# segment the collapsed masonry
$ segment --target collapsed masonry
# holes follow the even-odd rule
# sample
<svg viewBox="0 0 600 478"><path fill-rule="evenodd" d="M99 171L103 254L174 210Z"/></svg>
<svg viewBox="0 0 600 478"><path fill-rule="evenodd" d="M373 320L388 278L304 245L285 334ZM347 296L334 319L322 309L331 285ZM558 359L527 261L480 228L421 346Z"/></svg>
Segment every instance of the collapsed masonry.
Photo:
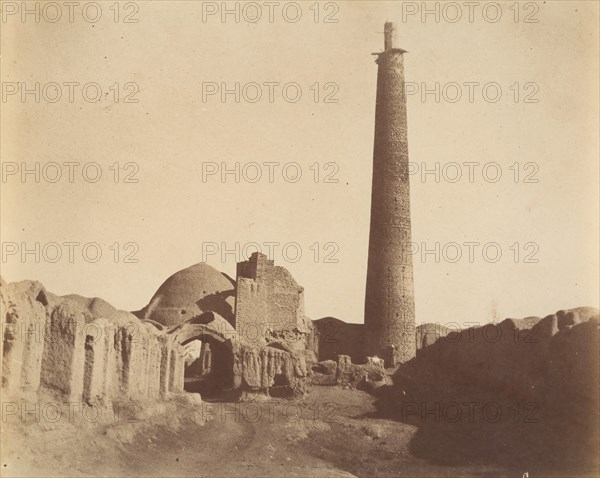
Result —
<svg viewBox="0 0 600 478"><path fill-rule="evenodd" d="M349 324L330 317L314 321L305 316L303 290L285 268L277 266L264 255L256 253L247 261L238 264L236 281L204 263L194 265L169 277L156 292L146 307L134 313L119 311L101 299L89 299L74 295L59 297L49 293L39 282L0 283L0 317L2 321L2 388L11 393L46 391L65 400L107 404L120 399L162 399L185 391L220 394L231 390L236 398L252 392L283 396L303 394L307 383L319 385L340 385L371 390L389 382L382 358L366 356L363 348L364 324ZM441 338L453 335L451 329L435 324L423 324L417 328L418 359L424 351L437 347ZM538 323L536 331L546 321L523 319L523 324Z"/></svg>
<svg viewBox="0 0 600 478"><path fill-rule="evenodd" d="M206 264L197 264L175 274L162 284L145 308L133 313L118 311L99 299L87 299L77 296L57 297L47 293L39 283L2 284L3 356L3 384L12 389L37 390L41 385L68 398L154 397L185 389L211 393L229 390L302 393L308 378L317 383L331 382L355 385L386 380L383 365L393 366L413 358L416 352L412 261L405 245L410 242L409 182L406 173L408 161L403 63L403 50L393 46L393 24L385 23L385 51L378 54L378 80L370 244L365 313L365 325L349 324L329 317L313 323L304 313L303 290L285 268L275 266L266 256L256 253L247 261L238 264L236 282ZM37 328L38 340L29 335L30 327Z"/></svg>
<svg viewBox="0 0 600 478"><path fill-rule="evenodd" d="M330 354L329 342L344 342L344 336L322 334L320 321L314 322L304 314L304 290L285 268L276 265L263 254L255 252L248 260L238 263L236 281L204 263L196 264L169 277L159 288L146 307L134 313L143 321L165 328L188 352L185 384L187 390L209 395L227 390L252 393L258 392L282 395L298 395L303 393L308 382L327 384L339 383L355 386L362 381L383 380L383 363L359 365L351 364L368 361L363 357L361 344L356 341L351 343L352 353ZM324 352L323 360L334 359L335 366L319 364L322 347Z"/></svg>
<svg viewBox="0 0 600 478"><path fill-rule="evenodd" d="M383 363L374 359L363 365L354 365L352 356L364 362L359 340L354 339L345 345L345 336L337 334L338 330L323 330L323 321L314 322L305 316L303 290L285 268L277 266L263 254L255 253L248 260L238 264L236 281L203 262L175 273L161 285L146 307L133 313L118 310L99 298L90 299L74 295L59 297L49 293L39 282L2 283L0 290L2 327L3 387L11 392L35 392L42 388L66 400L100 403L118 399L158 399L187 390L209 395L232 391L235 398L247 393L264 393L283 396L301 395L309 381L318 384L349 384L356 387L359 382L376 382L384 379ZM356 349L344 354L348 347Z"/></svg>
<svg viewBox="0 0 600 478"><path fill-rule="evenodd" d="M246 392L278 392L284 394L301 394L304 390L307 374L307 360L311 362L310 350L312 346L313 329L311 320L304 315L303 290L286 269L276 266L262 254L255 253L249 260L238 264L236 281L204 263L197 264L178 272L167 279L159 288L146 307L134 313L143 321L163 329L189 352L187 373L186 378L186 389L208 394L218 394L227 390Z"/></svg>

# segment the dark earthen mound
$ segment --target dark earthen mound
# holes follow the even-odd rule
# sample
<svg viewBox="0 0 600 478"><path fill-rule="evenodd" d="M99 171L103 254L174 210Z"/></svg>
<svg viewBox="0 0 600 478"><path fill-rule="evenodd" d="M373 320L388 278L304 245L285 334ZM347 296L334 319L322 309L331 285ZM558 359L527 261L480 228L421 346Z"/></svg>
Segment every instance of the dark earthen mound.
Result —
<svg viewBox="0 0 600 478"><path fill-rule="evenodd" d="M379 414L417 425L419 430L411 444L413 454L441 464L455 465L494 460L515 468L515 472L536 472L546 476L553 473L597 474L599 439L599 333L598 310L591 308L579 308L558 312L544 318L508 319L500 323L450 333L423 347L416 358L401 366L393 376L394 385L377 389Z"/></svg>

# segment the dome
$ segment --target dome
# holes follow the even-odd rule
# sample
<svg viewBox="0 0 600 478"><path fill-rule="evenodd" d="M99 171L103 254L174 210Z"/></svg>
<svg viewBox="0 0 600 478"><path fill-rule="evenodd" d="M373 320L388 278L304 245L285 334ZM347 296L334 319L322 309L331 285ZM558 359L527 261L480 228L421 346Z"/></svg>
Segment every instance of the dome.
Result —
<svg viewBox="0 0 600 478"><path fill-rule="evenodd" d="M145 320L151 320L168 327L175 326L207 311L214 311L226 319L229 323L233 324L234 316L235 290L235 282L231 278L205 263L199 263L182 270L172 275L161 285L145 308L138 314Z"/></svg>

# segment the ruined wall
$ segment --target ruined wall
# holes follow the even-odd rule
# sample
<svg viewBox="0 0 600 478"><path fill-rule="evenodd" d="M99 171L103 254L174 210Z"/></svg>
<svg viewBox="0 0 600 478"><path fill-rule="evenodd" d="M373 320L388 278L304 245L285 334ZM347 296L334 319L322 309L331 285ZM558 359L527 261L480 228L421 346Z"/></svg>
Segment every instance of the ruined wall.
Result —
<svg viewBox="0 0 600 478"><path fill-rule="evenodd" d="M440 324L434 323L419 324L416 329L416 344L417 354L419 354L422 349L431 345L438 341L441 338L445 337L454 330Z"/></svg>
<svg viewBox="0 0 600 478"><path fill-rule="evenodd" d="M106 403L119 399L156 399L184 390L185 348L182 344L195 336L205 334L225 344L223 351L227 356L214 356L212 365L222 375L230 375L232 382L223 385L251 392L284 389L297 393L303 393L306 378L305 335L300 329L308 329L298 294L301 289L293 281L274 282L287 277L278 270L270 273L270 292L263 305L272 299L291 306L280 311L267 312L274 322L259 321L260 317L254 314L262 305L252 301L247 304L252 314L245 316L265 326L265 332L256 343L240 341L237 333L225 319L212 312L205 313L171 329L159 329L149 323L144 323L131 313L119 311L100 299L90 299L74 295L62 297L51 295L37 282L2 283L0 292L2 327L3 389L14 394L33 393L44 390L65 401L95 403Z"/></svg>
<svg viewBox="0 0 600 478"><path fill-rule="evenodd" d="M315 353L319 361L332 360L337 360L338 355L349 355L354 363L361 363L365 361L364 346L364 325L347 323L332 317L326 317L313 322L315 330Z"/></svg>
<svg viewBox="0 0 600 478"><path fill-rule="evenodd" d="M264 254L254 253L248 261L237 264L236 297L236 328L241 342L247 345L261 347L274 342L280 342L298 351L309 349L312 332L312 323L304 314L304 303L303 290L285 268L276 266Z"/></svg>
<svg viewBox="0 0 600 478"><path fill-rule="evenodd" d="M9 391L23 390L28 391L35 391L39 386L45 333L47 297L40 283L36 282L31 282L16 284L6 284L0 278L0 306L3 336L2 345L2 386Z"/></svg>
<svg viewBox="0 0 600 478"><path fill-rule="evenodd" d="M452 332L420 350L415 360L401 366L393 376L394 385L383 390L376 405L383 416L398 418L418 426L419 430L413 441L421 456L442 461L455 459L455 450L469 457L485 458L502 462L510 461L529 468L536 462L557 470L559 465L582 466L597 470L600 435L597 425L600 409L600 324L597 308L579 308L559 311L544 318L507 319L501 322ZM487 405L497 411L494 419L481 411ZM465 404L477 404L476 413L469 413ZM463 417L454 421L456 409L455 403Z"/></svg>
<svg viewBox="0 0 600 478"><path fill-rule="evenodd" d="M169 392L183 391L184 350L181 345L151 325L143 323L130 313L119 311L100 299L89 299L77 296L59 297L49 293L38 282L24 281L10 284L2 283L0 289L0 316L2 323L3 388L10 393L34 393L42 388L67 401L105 402L118 398L129 398L133 399L156 398Z"/></svg>
<svg viewBox="0 0 600 478"><path fill-rule="evenodd" d="M297 354L290 350L283 350L270 347L251 347L240 344L234 351L234 388L252 392L268 391L274 388L284 388L296 394L301 394L305 392L305 379L307 375L306 363L303 355Z"/></svg>
<svg viewBox="0 0 600 478"><path fill-rule="evenodd" d="M356 364L352 363L351 357L347 355L338 355L335 360L325 360L312 365L308 372L308 378L310 382L315 385L325 385L329 386L336 385L347 388L371 391L382 385L388 384L388 381L384 366L383 360L378 358L369 358L365 364Z"/></svg>

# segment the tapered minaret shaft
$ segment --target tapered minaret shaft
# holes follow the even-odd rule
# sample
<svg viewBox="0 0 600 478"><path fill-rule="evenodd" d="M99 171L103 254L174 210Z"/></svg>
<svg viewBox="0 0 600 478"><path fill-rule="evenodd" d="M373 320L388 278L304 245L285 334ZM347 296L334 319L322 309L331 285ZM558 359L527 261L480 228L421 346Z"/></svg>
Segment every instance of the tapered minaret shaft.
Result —
<svg viewBox="0 0 600 478"><path fill-rule="evenodd" d="M407 119L403 60L405 51L394 46L394 24L387 22L385 26L385 50L377 57L378 71L373 166L370 233L365 307L366 355L384 357L387 366L404 362L414 357L416 352L414 291L411 246L410 193L408 167Z"/></svg>

